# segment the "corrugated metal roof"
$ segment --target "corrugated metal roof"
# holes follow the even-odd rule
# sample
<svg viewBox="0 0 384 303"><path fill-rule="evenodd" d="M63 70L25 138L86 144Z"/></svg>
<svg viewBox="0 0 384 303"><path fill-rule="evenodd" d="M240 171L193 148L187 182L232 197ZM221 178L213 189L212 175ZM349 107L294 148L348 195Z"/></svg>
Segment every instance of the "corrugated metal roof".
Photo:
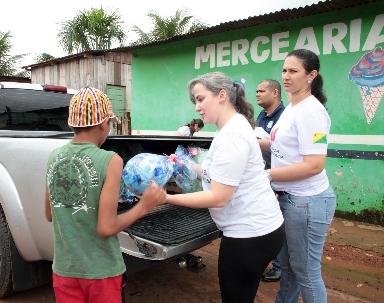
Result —
<svg viewBox="0 0 384 303"><path fill-rule="evenodd" d="M54 59L39 63L23 66L24 69L29 69L46 65L52 65L59 62L75 60L76 59L85 58L89 56L96 56L101 55L107 52L111 52L113 50L90 50L92 51L87 51L75 54L73 54L63 57Z"/></svg>
<svg viewBox="0 0 384 303"><path fill-rule="evenodd" d="M302 7L290 9L283 9L279 11L238 20L227 22L198 31L192 33L176 36L166 40L158 41L145 44L135 45L106 50L89 51L60 58L55 59L41 63L27 66L23 68L32 68L64 61L70 60L89 55L96 56L108 52L113 52L130 51L136 49L145 48L158 45L176 41L184 40L197 37L206 36L223 32L233 30L265 24L300 18L344 9L372 3L379 3L383 4L383 0L328 0L324 1L321 1L315 4L309 5Z"/></svg>
<svg viewBox="0 0 384 303"><path fill-rule="evenodd" d="M233 30L265 24L295 19L334 11L372 3L383 3L383 0L329 0L325 1L321 1L315 4L309 5L302 7L290 9L283 9L279 11L238 20L222 23L218 25L188 34L181 35L165 40L144 44L127 47L117 48L113 50L134 49L157 45L163 43L177 41L191 38L209 35L227 31Z"/></svg>

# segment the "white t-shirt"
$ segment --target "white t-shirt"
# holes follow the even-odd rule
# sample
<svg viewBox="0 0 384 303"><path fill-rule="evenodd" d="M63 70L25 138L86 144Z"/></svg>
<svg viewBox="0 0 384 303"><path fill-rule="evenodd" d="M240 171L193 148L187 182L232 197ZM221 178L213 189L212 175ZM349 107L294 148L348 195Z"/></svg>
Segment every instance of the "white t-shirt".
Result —
<svg viewBox="0 0 384 303"><path fill-rule="evenodd" d="M183 136L191 136L191 132L189 126L185 125L180 127L179 127L177 131L179 133Z"/></svg>
<svg viewBox="0 0 384 303"><path fill-rule="evenodd" d="M204 190L210 189L211 180L223 184L237 187L233 196L223 208L210 208L210 213L218 228L223 231L224 236L238 238L245 238L265 235L277 229L284 221L276 198L271 188L265 170L259 144L249 123L243 115L236 113L215 136L205 159L202 164L202 181Z"/></svg>
<svg viewBox="0 0 384 303"><path fill-rule="evenodd" d="M312 95L293 106L290 104L286 107L276 125L272 128L270 136L271 148L271 167L274 168L286 166L291 164L303 162L303 155L327 155L327 140L329 133L331 122L325 107ZM282 182L272 181L272 187L278 191L285 191L291 194L299 196L309 196L318 194L329 188L329 182L324 168L323 171L318 174L302 180Z"/></svg>

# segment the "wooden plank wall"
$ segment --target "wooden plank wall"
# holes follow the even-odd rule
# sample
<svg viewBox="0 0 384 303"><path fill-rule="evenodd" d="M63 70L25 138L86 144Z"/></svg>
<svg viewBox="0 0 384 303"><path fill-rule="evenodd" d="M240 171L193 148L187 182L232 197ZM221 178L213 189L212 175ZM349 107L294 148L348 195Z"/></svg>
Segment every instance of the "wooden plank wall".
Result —
<svg viewBox="0 0 384 303"><path fill-rule="evenodd" d="M42 84L61 85L73 89L79 89L85 86L91 86L106 91L107 84L114 85L125 86L125 110L128 114L131 110L131 66L130 57L124 54L111 56L110 53L106 55L82 57L49 65L43 65L40 67L34 67L31 71L31 83ZM124 133L130 133L130 129L125 129ZM127 120L130 115L127 115Z"/></svg>

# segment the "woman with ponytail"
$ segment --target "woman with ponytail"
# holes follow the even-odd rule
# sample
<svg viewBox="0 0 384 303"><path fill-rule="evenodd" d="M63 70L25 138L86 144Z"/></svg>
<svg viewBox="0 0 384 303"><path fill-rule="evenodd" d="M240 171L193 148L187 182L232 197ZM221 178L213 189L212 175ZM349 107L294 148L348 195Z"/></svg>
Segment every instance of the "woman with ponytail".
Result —
<svg viewBox="0 0 384 303"><path fill-rule="evenodd" d="M321 274L321 260L327 232L335 211L336 201L335 195L330 185L325 169L327 150L327 141L331 123L330 118L324 106L326 98L323 92L323 81L319 73L320 65L318 56L310 50L298 49L289 53L284 62L282 73L283 84L289 100L289 104L271 131L270 143L271 157L271 168L269 174L272 186L277 194L285 222L285 240L280 256L282 273L279 292L276 299L276 303L297 303L301 293L304 303L327 303L327 294Z"/></svg>
<svg viewBox="0 0 384 303"><path fill-rule="evenodd" d="M264 165L260 149L253 131L254 122L252 105L246 101L243 87L230 79L222 73L215 72L203 75L189 82L189 93L196 110L200 115L205 123L214 124L218 129L200 169L204 191L184 194L167 195L167 201L172 204L195 208L209 208L210 213L217 226L223 233L219 252L218 271L222 302L227 303L253 303L255 298L261 276L269 262L274 258L281 248L284 234L283 219L277 200L264 170Z"/></svg>
<svg viewBox="0 0 384 303"><path fill-rule="evenodd" d="M204 126L204 122L200 119L192 119L191 122L178 128L177 132L177 136L193 136L195 132L197 132L201 130Z"/></svg>

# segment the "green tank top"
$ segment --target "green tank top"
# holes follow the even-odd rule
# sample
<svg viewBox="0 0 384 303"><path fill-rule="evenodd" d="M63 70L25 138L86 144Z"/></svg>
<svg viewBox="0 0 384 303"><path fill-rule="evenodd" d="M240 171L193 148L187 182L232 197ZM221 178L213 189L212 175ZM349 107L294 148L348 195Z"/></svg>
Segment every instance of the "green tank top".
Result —
<svg viewBox="0 0 384 303"><path fill-rule="evenodd" d="M54 253L53 270L56 274L66 277L73 277L95 279L117 276L126 270L117 236L102 238L97 235L97 225L100 193L105 179L106 170L114 152L104 150L91 143L75 143L71 142L52 152L48 160L47 179L48 188L51 205L54 234Z"/></svg>

